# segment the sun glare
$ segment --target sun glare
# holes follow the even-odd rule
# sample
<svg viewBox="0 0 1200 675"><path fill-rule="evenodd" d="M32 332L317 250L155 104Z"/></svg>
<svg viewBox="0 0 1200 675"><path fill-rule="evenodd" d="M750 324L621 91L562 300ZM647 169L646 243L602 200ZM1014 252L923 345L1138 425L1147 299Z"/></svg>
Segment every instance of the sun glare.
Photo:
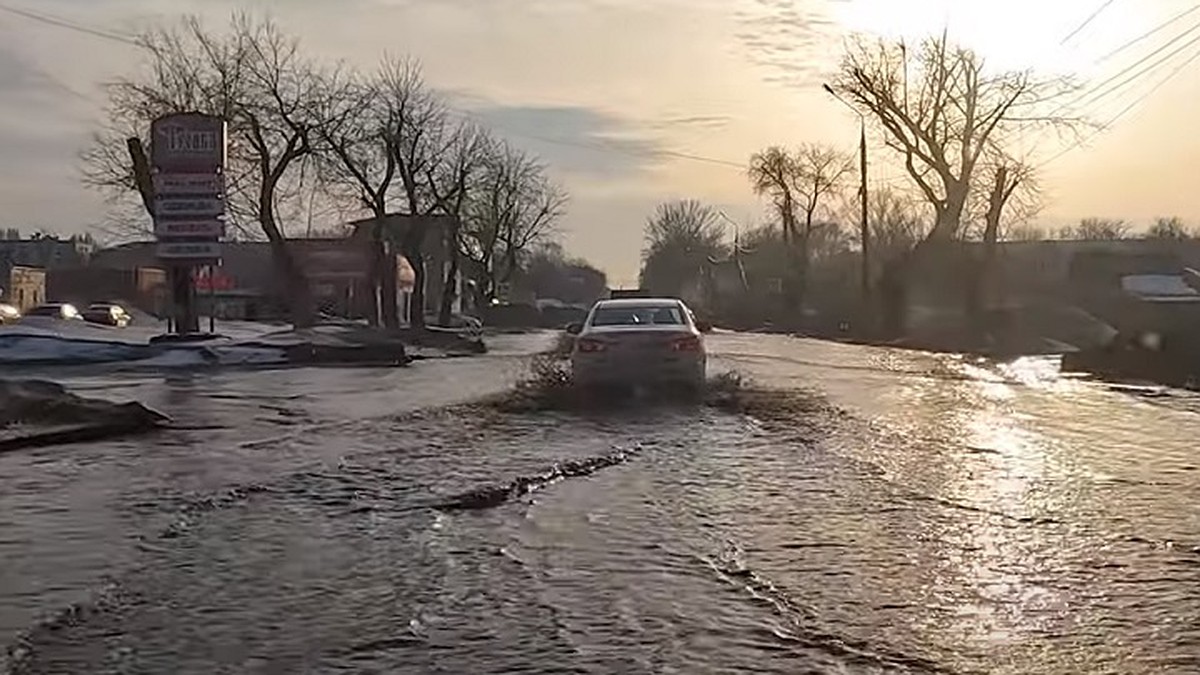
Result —
<svg viewBox="0 0 1200 675"><path fill-rule="evenodd" d="M947 30L955 41L973 48L999 69L1033 69L1049 73L1090 75L1100 67L1101 57L1150 28L1159 20L1162 3L1152 0L1127 0L1115 2L1105 8L1084 28L1067 40L1103 4L1098 0L849 0L830 4L835 17L847 30L914 40Z"/></svg>

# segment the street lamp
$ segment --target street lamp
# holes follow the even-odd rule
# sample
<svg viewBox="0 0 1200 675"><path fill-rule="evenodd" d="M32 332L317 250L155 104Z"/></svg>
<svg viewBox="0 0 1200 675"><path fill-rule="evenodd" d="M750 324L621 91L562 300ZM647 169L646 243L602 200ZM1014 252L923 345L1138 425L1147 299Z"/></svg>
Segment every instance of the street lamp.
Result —
<svg viewBox="0 0 1200 675"><path fill-rule="evenodd" d="M860 234L862 251L861 272L861 290L864 302L869 301L871 295L870 272L870 236L868 218L868 199L867 172L868 166L866 136L865 131L865 116L854 106L837 93L835 89L828 84L824 84L822 88L835 99L854 112L860 118L860 164L861 230Z"/></svg>

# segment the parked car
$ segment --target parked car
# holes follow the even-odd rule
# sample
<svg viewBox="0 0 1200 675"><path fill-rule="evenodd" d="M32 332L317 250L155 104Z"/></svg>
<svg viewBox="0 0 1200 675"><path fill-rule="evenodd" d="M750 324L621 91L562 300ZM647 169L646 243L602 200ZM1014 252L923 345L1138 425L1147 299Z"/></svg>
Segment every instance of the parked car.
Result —
<svg viewBox="0 0 1200 675"><path fill-rule="evenodd" d="M621 386L647 384L677 384L699 391L705 383L707 359L702 322L698 322L691 311L682 301L675 299L640 298L636 299L603 300L594 305L583 323L570 325L567 332L576 336L571 354L572 372L576 383L581 386Z"/></svg>
<svg viewBox="0 0 1200 675"><path fill-rule="evenodd" d="M83 318L89 322L99 324L118 327L127 327L132 321L132 317L121 305L114 303L92 303L83 313Z"/></svg>
<svg viewBox="0 0 1200 675"><path fill-rule="evenodd" d="M13 323L19 320L21 317L20 311L15 306L8 304L0 303L0 325L8 323Z"/></svg>
<svg viewBox="0 0 1200 675"><path fill-rule="evenodd" d="M69 303L47 303L38 306L26 313L25 317L38 317L51 318L63 320L83 320L82 316L75 306Z"/></svg>

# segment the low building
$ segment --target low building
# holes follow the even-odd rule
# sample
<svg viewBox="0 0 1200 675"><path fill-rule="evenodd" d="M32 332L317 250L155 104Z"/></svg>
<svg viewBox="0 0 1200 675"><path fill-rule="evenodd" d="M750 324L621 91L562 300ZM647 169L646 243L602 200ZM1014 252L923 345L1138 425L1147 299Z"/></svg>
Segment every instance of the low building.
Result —
<svg viewBox="0 0 1200 675"><path fill-rule="evenodd" d="M22 239L0 239L0 262L5 261L11 264L47 269L68 268L77 268L86 265L90 256L95 251L91 238L81 237L60 238L52 236L36 236Z"/></svg>
<svg viewBox="0 0 1200 675"><path fill-rule="evenodd" d="M117 302L155 316L164 316L168 310L169 296L166 271L156 267L135 267L131 269L118 269L90 266L79 268L50 269L46 276L46 296L53 301L69 302L81 308L96 302Z"/></svg>
<svg viewBox="0 0 1200 675"><path fill-rule="evenodd" d="M46 301L46 271L40 268L16 265L0 260L0 300L16 307L20 312L24 313Z"/></svg>
<svg viewBox="0 0 1200 675"><path fill-rule="evenodd" d="M277 272L271 244L264 242L228 242L223 245L222 262L210 279L202 268L196 282L197 301L201 314L228 319L264 320L282 320L288 317L286 283ZM373 306L370 272L373 257L370 243L347 238L289 239L289 249L307 278L318 312L339 317L358 319L367 317ZM154 242L139 242L97 251L90 267L127 270L158 264ZM413 272L401 256L395 256L397 286L406 291L412 288Z"/></svg>
<svg viewBox="0 0 1200 675"><path fill-rule="evenodd" d="M1003 242L998 245L997 257L1004 286L1015 294L1039 294L1048 289L1061 288L1072 281L1084 281L1084 276L1108 284L1096 278L1087 268L1095 269L1098 263L1117 272L1126 267L1131 271L1153 268L1170 273L1185 267L1200 268L1200 240L1125 239L1121 240Z"/></svg>

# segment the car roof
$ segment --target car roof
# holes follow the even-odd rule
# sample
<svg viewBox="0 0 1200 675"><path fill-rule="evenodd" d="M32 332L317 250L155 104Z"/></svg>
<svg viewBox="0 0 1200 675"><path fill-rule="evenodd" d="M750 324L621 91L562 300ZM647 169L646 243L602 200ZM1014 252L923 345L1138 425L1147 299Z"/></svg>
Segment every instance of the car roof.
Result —
<svg viewBox="0 0 1200 675"><path fill-rule="evenodd" d="M683 306L682 301L672 298L629 298L627 299L614 299L602 300L597 303L596 307L624 307L631 308L646 307Z"/></svg>

